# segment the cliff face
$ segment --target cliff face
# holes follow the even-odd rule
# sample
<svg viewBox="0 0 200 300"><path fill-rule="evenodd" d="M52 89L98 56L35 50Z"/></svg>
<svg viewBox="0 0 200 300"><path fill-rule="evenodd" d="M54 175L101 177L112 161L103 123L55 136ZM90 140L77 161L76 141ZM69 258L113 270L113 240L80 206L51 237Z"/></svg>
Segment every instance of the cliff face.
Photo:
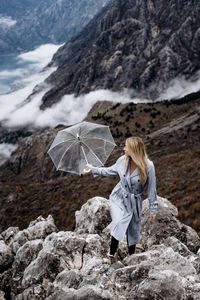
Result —
<svg viewBox="0 0 200 300"><path fill-rule="evenodd" d="M44 1L25 1L5 2L3 1L0 5L0 13L6 17L11 16L16 22L16 24L12 26L6 26L2 27L0 23L0 53L6 53L26 51L32 49L37 46L46 43L62 43L68 41L71 37L76 35L97 13L110 0L98 0L94 1L88 0L72 0L46 0Z"/></svg>
<svg viewBox="0 0 200 300"><path fill-rule="evenodd" d="M123 152L124 142L127 136L138 135L144 138L150 158L154 161L156 168L158 194L169 199L178 207L180 220L196 229L199 234L200 222L199 215L200 211L199 198L199 187L198 183L200 163L199 159L200 147L199 133L200 127L199 101L200 97L199 93L173 102L166 101L157 103L141 104L114 104L107 102L98 102L88 115L87 121L109 125L117 145L106 165L111 165ZM74 213L87 199L99 195L107 198L119 179L114 177L106 178L94 178L90 175L81 177L69 175L61 172L56 172L55 168L47 153L57 131L64 127L59 125L56 129L46 130L41 133L34 133L28 137L18 140L19 146L8 161L0 167L0 217L1 221L0 230L3 230L9 226L18 226L24 229L31 220L41 214L45 216L52 214L59 229L74 229Z"/></svg>
<svg viewBox="0 0 200 300"><path fill-rule="evenodd" d="M54 86L43 98L43 108L52 104L59 100L63 95L72 93L79 94L84 93L101 88L117 91L125 88L133 89L133 96L141 95L141 97L156 98L162 89L167 87L170 81L178 76L183 76L188 79L200 68L200 54L198 46L200 42L200 5L199 1L178 1L174 0L166 1L162 0L155 1L147 0L128 1L115 0L99 13L99 15L91 21L77 37L58 50L53 59L53 63L58 64L58 69L46 80Z"/></svg>

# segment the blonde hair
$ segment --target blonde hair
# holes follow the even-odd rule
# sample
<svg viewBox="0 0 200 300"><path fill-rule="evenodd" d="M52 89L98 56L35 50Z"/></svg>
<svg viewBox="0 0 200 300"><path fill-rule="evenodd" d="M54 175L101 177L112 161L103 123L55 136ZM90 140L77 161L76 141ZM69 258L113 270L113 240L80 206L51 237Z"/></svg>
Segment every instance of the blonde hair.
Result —
<svg viewBox="0 0 200 300"><path fill-rule="evenodd" d="M147 179L147 161L148 157L146 152L146 148L144 143L142 139L139 137L131 137L126 139L126 146L130 157L126 156L126 168L128 167L128 163L130 158L131 158L138 169L140 178L143 184L144 183L145 183Z"/></svg>

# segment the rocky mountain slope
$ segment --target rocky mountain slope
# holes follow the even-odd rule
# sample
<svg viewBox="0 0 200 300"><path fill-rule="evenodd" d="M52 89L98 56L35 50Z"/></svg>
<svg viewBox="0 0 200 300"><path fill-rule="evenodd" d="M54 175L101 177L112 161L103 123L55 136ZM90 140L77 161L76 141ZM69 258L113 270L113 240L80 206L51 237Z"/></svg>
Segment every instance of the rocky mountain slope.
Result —
<svg viewBox="0 0 200 300"><path fill-rule="evenodd" d="M147 145L147 150L156 167L158 194L167 198L178 207L180 220L196 229L200 235L200 221L199 216L200 212L199 197L199 176L200 162L199 158L200 148L199 132L200 128L200 116L199 112L200 92L176 101L166 101L154 103L140 104L129 103L125 104L114 104L110 102L99 102L93 108L86 119L93 122L109 125L117 145L106 165L111 165L122 153L125 138L132 135L138 135L143 137ZM56 226L60 229L74 229L74 212L91 197L98 196L108 197L118 179L113 177L105 178L94 178L90 175L79 177L56 171L47 153L57 131L64 127L61 125L54 129L47 129L40 133L30 133L29 137L18 139L19 146L8 161L0 167L0 230L4 230L9 226L19 226L21 230L26 227L32 219L41 214L45 217L50 213L55 220ZM16 141L17 137L12 131L9 142Z"/></svg>
<svg viewBox="0 0 200 300"><path fill-rule="evenodd" d="M51 105L59 100L63 95L74 93L77 95L102 88L117 91L127 88L132 90L132 95L151 99L155 99L163 89L169 86L171 80L178 77L194 80L196 71L200 69L200 54L199 50L200 36L200 2L191 0L182 2L175 0L166 1L162 0L144 0L134 1L130 0L124 1L120 0L116 0L112 2L89 23L78 36L58 50L53 59L53 63L58 65L58 69L46 80L54 86L50 89L43 98L43 108Z"/></svg>
<svg viewBox="0 0 200 300"><path fill-rule="evenodd" d="M76 228L74 232L68 231L58 231L50 214L46 219L40 216L29 224L28 228L21 230L17 227L10 227L0 234L0 249L1 253L0 266L0 295L2 300L14 299L18 300L27 299L34 300L38 299L57 300L64 299L89 300L129 300L133 299L140 300L158 299L173 300L200 300L200 239L195 231L177 220L177 209L166 199L159 197L159 209L156 222L152 223L148 222L148 201L144 200L142 220L142 241L137 245L135 254L127 257L127 247L125 241L121 243L115 260L111 260L106 256L109 249L110 237L108 226L110 222L108 199L97 197L87 201L80 211L76 211Z"/></svg>
<svg viewBox="0 0 200 300"><path fill-rule="evenodd" d="M6 53L26 51L31 49L39 45L47 43L58 43L60 44L69 40L73 36L77 34L95 15L103 6L107 4L109 0L98 0L94 1L90 0L65 0L25 1L6 1L2 0L0 4L0 13L2 17L12 17L13 20L16 20L16 24L12 26L0 25L0 53Z"/></svg>
<svg viewBox="0 0 200 300"><path fill-rule="evenodd" d="M9 2L6 0L1 0L0 5L0 14L3 15L9 16L13 18L19 19L25 15L27 11L34 10L34 8L42 1L40 0L31 1L33 0L9 0Z"/></svg>

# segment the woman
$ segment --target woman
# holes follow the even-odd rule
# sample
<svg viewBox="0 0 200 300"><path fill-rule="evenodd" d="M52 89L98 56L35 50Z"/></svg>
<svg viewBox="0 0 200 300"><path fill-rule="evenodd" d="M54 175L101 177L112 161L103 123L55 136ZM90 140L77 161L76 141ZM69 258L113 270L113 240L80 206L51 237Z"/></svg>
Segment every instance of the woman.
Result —
<svg viewBox="0 0 200 300"><path fill-rule="evenodd" d="M110 251L109 256L113 257L117 250L119 242L123 240L126 233L127 237L128 249L129 256L135 252L135 247L140 238L141 216L142 208L143 192L146 186L147 187L150 215L149 220L154 221L156 217L157 207L156 181L154 164L150 159L149 161L146 151L145 146L141 138L137 137L131 137L126 140L124 150L125 155L120 157L112 167L95 167L89 164L87 166L89 173L91 170L94 176L100 175L105 176L110 176L119 175L120 181L113 190L109 198L110 202L110 209L112 221Z"/></svg>

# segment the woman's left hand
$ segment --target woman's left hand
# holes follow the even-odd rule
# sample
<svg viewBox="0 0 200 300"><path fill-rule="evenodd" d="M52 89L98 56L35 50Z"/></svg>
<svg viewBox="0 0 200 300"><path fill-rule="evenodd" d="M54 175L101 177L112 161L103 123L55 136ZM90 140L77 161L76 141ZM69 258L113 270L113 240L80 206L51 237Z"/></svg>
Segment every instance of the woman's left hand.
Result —
<svg viewBox="0 0 200 300"><path fill-rule="evenodd" d="M150 214L148 218L149 221L155 221L156 219L156 214Z"/></svg>

